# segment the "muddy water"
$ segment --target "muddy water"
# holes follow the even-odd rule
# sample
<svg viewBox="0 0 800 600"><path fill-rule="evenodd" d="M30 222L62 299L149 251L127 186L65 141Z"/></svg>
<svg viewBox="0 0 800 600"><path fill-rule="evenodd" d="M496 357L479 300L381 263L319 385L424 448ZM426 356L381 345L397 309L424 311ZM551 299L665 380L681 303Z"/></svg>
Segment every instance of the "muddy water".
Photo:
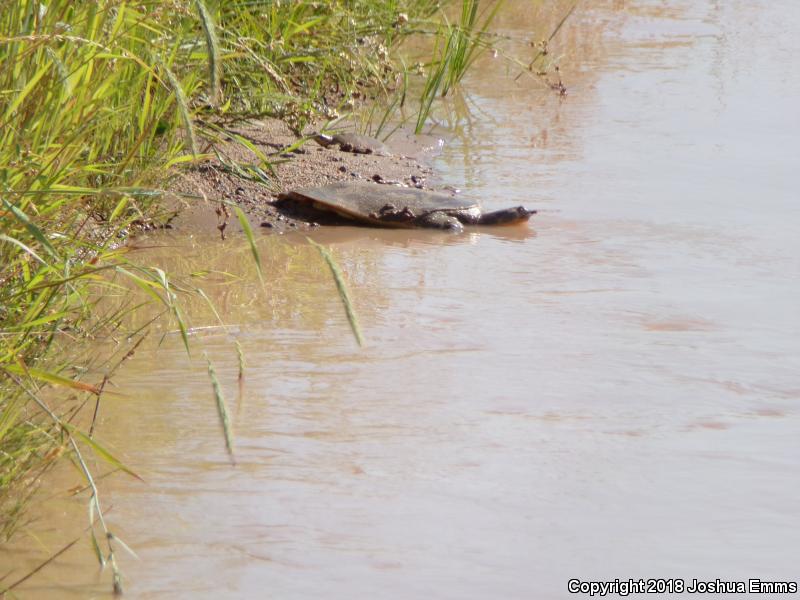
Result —
<svg viewBox="0 0 800 600"><path fill-rule="evenodd" d="M791 1L617 2L577 13L562 35L564 100L495 60L481 62L446 122L448 143L436 166L443 179L480 196L489 208L521 203L544 209L531 229L473 231L461 236L352 229L320 230L317 241L330 245L350 283L367 343L357 348L324 267L302 238L264 236L266 291L253 278L245 244L232 239L222 246L202 237L153 239L170 247L162 260L172 270L214 270L206 284L229 328L198 331L191 363L175 334L136 355L116 380L123 396L104 405L99 435L146 479L146 484L116 476L102 484L113 528L142 558L121 558L129 594L137 598L567 598L567 579L665 578L797 580L800 361L800 255L797 171L800 166L800 81L794 60L800 50L800 13ZM106 575L94 577L89 549L78 546L22 588L22 598L102 597L109 588ZM237 467L227 464L202 355L204 351L216 367L234 416ZM523 1L500 23L512 37L506 49L522 53L534 27ZM19 573L45 555L38 548L0 557ZM82 527L85 500L72 498L57 508ZM247 362L244 393L238 398L236 339ZM41 543L56 549L59 532L43 527ZM198 302L194 325L214 323Z"/></svg>

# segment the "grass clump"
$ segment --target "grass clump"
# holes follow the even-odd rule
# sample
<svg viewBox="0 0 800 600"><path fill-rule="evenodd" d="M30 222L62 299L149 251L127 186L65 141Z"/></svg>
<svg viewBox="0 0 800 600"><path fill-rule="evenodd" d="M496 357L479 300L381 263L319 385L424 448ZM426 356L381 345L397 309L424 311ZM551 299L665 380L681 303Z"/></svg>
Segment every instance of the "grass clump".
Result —
<svg viewBox="0 0 800 600"><path fill-rule="evenodd" d="M415 133L421 133L431 111L434 102L438 96L444 96L459 83L470 67L482 52L491 46L487 38L487 32L494 18L502 4L502 0L497 2L483 14L479 13L480 0L462 0L460 17L458 23L452 23L445 18L437 32L433 58L429 66L429 72L422 91L415 129Z"/></svg>

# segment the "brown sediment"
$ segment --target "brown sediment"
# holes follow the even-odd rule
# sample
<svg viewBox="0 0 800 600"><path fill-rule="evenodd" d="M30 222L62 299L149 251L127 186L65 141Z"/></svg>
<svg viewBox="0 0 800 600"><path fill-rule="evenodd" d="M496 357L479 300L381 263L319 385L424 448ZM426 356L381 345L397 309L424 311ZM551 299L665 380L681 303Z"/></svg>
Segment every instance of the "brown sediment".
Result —
<svg viewBox="0 0 800 600"><path fill-rule="evenodd" d="M294 188L327 184L339 181L367 181L428 189L433 170L421 161L438 147L434 140L401 139L394 144L389 140L388 144L395 153L391 156L344 152L333 146L325 148L311 140L292 151L284 151L297 143L298 138L283 122L276 120L263 120L226 128L228 132L246 139L268 158L272 166L272 172L257 154L235 139L206 140L202 149L205 154L217 154L224 159L212 158L181 174L170 189L182 196L183 209L170 227L187 230L222 228L222 232L238 226L237 219L224 209L225 204L235 203L244 211L253 227L259 226L277 232L312 228L321 222L332 223L334 218L325 219L325 215L279 200L279 195ZM269 176L269 185L234 172L229 165L237 165L246 170L248 166L257 166Z"/></svg>

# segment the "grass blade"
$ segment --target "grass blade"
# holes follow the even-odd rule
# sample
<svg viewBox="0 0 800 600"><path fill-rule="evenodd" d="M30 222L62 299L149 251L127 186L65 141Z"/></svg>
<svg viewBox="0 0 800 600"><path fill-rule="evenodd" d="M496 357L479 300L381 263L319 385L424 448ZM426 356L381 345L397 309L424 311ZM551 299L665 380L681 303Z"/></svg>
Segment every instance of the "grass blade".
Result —
<svg viewBox="0 0 800 600"><path fill-rule="evenodd" d="M254 233L246 216L240 207L236 206L234 208L238 220L247 238L250 248L252 254L257 267L257 271L259 279L263 284L262 266L259 252L257 247Z"/></svg>
<svg viewBox="0 0 800 600"><path fill-rule="evenodd" d="M213 366L210 360L206 357L208 365L208 373L212 383L213 390L226 444L226 449L233 465L235 460L233 445L233 434L229 415L220 384Z"/></svg>
<svg viewBox="0 0 800 600"><path fill-rule="evenodd" d="M163 63L159 65L166 75L175 97L181 119L185 129L192 155L197 156L199 152L193 123L186 95L180 82L172 70Z"/></svg>
<svg viewBox="0 0 800 600"><path fill-rule="evenodd" d="M23 367L17 364L8 364L1 367L8 373L13 373L19 375L25 375L37 380L55 385L62 386L81 391L89 392L98 395L101 389L94 385L74 380L52 373L35 368Z"/></svg>
<svg viewBox="0 0 800 600"><path fill-rule="evenodd" d="M11 584L7 587L0 589L0 597L5 597L6 594L29 579L71 548L82 538L78 537L73 540L64 546L24 576Z"/></svg>
<svg viewBox="0 0 800 600"><path fill-rule="evenodd" d="M329 250L325 247L315 242L309 238L306 238L319 252L327 264L330 270L336 284L338 292L344 306L351 329L359 346L364 346L364 339L361 332L357 316L343 275L338 265Z"/></svg>
<svg viewBox="0 0 800 600"><path fill-rule="evenodd" d="M3 206L9 211L20 221L25 225L29 232L48 252L52 256L57 259L59 259L58 253L44 234L28 217L25 213L16 206L11 204L3 197Z"/></svg>
<svg viewBox="0 0 800 600"><path fill-rule="evenodd" d="M95 440L73 426L65 423L61 424L79 439L86 444L93 450L95 454L114 467L125 472L140 481L145 482L142 478L132 470L126 466Z"/></svg>
<svg viewBox="0 0 800 600"><path fill-rule="evenodd" d="M220 94L220 56L219 43L216 31L216 26L203 1L204 0L194 0L199 14L205 37L208 55L209 77L209 99L212 106L217 106Z"/></svg>

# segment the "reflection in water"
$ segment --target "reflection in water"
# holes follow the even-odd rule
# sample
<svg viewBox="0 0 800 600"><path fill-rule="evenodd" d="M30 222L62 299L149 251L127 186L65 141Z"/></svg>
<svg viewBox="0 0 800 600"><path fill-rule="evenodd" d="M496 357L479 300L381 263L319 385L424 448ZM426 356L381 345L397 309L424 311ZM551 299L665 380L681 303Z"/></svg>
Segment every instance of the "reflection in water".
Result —
<svg viewBox="0 0 800 600"><path fill-rule="evenodd" d="M529 229L472 230L460 237L431 232L333 228L315 232L315 240L330 245L348 278L368 342L357 348L325 265L302 237L263 237L267 287L261 289L242 240L153 238L175 247L163 254L164 266L186 272L210 269L205 286L230 328L197 330L194 362L186 357L177 334L140 351L117 380L121 397L104 399L99 436L145 477L147 484L117 476L103 481L114 528L143 559L122 559L133 598L279 597L284 598L562 598L567 580L655 577L796 579L798 419L800 340L797 182L800 80L794 65L800 16L791 3L698 2L682 1L594 4L577 14L554 44L570 94L565 100L485 57L467 83L469 114L455 114L438 167L443 179L467 190L490 209L518 203L545 208ZM76 548L24 586L22 598L100 597L109 586L89 581L91 551ZM213 361L235 413L237 468L227 462L201 354ZM509 37L507 51L522 53L558 19L558 10L532 25L528 3L518 2L500 23ZM0 557L1 572L21 573L43 555L37 543ZM238 402L236 340L242 345L247 365L243 397ZM80 531L85 500L72 498L52 509L73 515ZM45 518L36 533L51 552L66 533L47 530ZM199 301L192 309L194 326L215 325L212 312Z"/></svg>

